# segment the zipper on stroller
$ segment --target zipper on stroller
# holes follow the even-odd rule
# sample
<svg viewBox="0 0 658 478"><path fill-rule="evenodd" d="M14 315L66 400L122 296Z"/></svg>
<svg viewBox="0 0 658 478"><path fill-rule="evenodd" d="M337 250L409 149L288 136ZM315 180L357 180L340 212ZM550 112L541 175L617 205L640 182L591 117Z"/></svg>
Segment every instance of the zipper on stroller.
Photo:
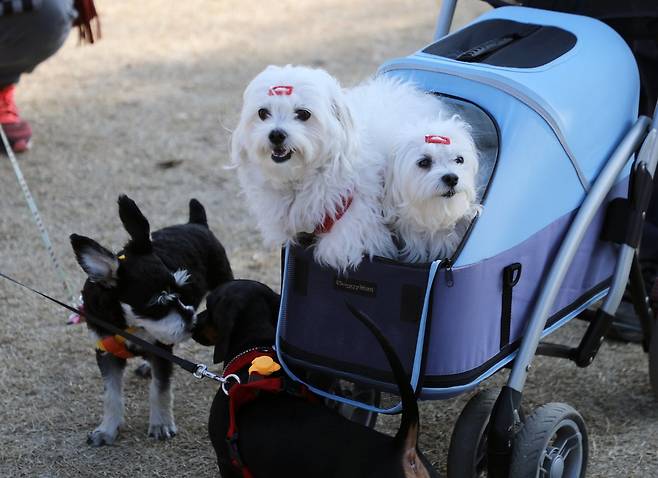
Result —
<svg viewBox="0 0 658 478"><path fill-rule="evenodd" d="M454 278L452 268L453 263L451 259L447 258L441 261L441 267L445 268L445 273L446 285L451 288L454 284Z"/></svg>

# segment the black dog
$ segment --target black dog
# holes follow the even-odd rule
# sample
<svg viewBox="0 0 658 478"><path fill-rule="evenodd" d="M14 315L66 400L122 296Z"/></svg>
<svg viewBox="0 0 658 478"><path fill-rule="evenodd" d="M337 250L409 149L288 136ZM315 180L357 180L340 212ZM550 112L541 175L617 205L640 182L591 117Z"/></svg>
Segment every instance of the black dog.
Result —
<svg viewBox="0 0 658 478"><path fill-rule="evenodd" d="M122 329L128 329L136 335L169 351L173 345L189 338L196 319L195 311L209 290L234 278L223 247L208 227L204 207L193 198L189 204L189 223L156 230L151 236L149 223L134 202L123 194L118 201L120 218L131 239L117 255L91 239L74 234L70 238L78 262L88 276L82 291L84 311ZM177 434L172 409L173 395L171 389L172 364L154 356L88 322L88 327L97 338L96 347L97 362L104 381L104 412L101 424L88 435L88 443L97 446L113 443L123 420L122 378L127 358L136 355L146 358L151 363L150 408L149 435L159 439L167 439Z"/></svg>
<svg viewBox="0 0 658 478"><path fill-rule="evenodd" d="M400 428L394 438L350 421L325 406L318 399L314 402L285 393L260 393L257 399L240 408L237 420L239 433L237 447L241 461L255 478L354 478L375 477L380 478L439 477L417 447L419 415L413 391L400 362L390 344L372 322L361 312L351 309L354 314L368 327L377 338L386 354L397 381L404 409ZM246 350L269 345L274 342L279 296L262 284L250 281L233 281L223 285L211 293L207 300L207 313L199 316L200 321L193 335L194 339L206 345L216 343L214 361L234 362ZM230 421L228 397L219 389L212 404L209 421L209 434L218 459L218 465L223 478L238 478L244 475L231 464L232 458L226 439Z"/></svg>

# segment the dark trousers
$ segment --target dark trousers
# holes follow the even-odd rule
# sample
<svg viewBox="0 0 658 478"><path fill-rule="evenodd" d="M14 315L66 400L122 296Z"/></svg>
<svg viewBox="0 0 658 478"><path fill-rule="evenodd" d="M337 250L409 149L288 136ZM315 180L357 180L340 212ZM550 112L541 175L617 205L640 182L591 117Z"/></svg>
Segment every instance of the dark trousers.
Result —
<svg viewBox="0 0 658 478"><path fill-rule="evenodd" d="M17 82L22 74L31 72L36 66L55 53L65 41L71 28L72 21L77 16L71 0L42 0L35 3L35 10L0 15L0 88Z"/></svg>

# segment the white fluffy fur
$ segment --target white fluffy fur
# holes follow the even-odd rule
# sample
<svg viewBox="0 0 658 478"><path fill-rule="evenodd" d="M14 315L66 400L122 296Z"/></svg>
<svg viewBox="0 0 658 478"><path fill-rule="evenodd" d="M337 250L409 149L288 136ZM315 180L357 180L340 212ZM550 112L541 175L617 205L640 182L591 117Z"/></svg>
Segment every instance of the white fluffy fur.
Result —
<svg viewBox="0 0 658 478"><path fill-rule="evenodd" d="M104 385L103 406L103 418L101 424L89 434L89 440L96 445L114 443L124 422L124 403L122 389L123 371L119 368L110 368L103 376Z"/></svg>
<svg viewBox="0 0 658 478"><path fill-rule="evenodd" d="M131 306L122 302L121 304L127 324L132 327L138 327L144 329L148 334L162 343L171 345L180 343L190 338L192 329L196 320L196 313L191 320L186 322L179 313L173 311L166 316L158 320L142 317L135 313ZM193 311L193 307L185 306L188 310Z"/></svg>
<svg viewBox="0 0 658 478"><path fill-rule="evenodd" d="M365 141L369 148L376 149L387 163L391 159L393 149L397 144L399 137L397 133L402 126L417 122L419 118L435 118L446 108L436 95L430 94L419 88L413 83L388 76L381 75L365 81L347 91L347 96L356 122L362 126Z"/></svg>
<svg viewBox="0 0 658 478"><path fill-rule="evenodd" d="M363 136L363 123L353 120L353 109L337 81L323 70L288 65L283 67L270 66L254 78L245 90L241 116L232 138L232 164L237 167L239 182L265 242L269 245L277 245L294 240L300 232L312 233L327 215L334 216L341 207L344 197L353 195L351 206L329 232L318 234L314 251L316 261L342 271L358 266L364 254L390 256L395 255L395 248L389 231L384 223L381 208L384 162L379 150L369 147ZM287 161L277 163L272 159L273 147L268 136L273 129L284 130L287 136L283 147L293 155ZM268 96L268 88L279 85L293 85L293 93L288 96ZM302 109L312 113L308 121L300 121L295 112ZM263 121L258 113L261 108L266 108L271 115Z"/></svg>
<svg viewBox="0 0 658 478"><path fill-rule="evenodd" d="M476 197L476 179L478 168L478 153L469 131L469 126L457 116L443 119L425 120L421 119L406 125L396 134L392 160L388 167L384 205L385 213L401 245L400 259L409 262L424 262L452 256L472 219L478 214L481 208ZM459 178L452 197L444 197L450 188L441 178L447 174L456 174ZM425 135L438 135L450 137L451 145L425 143ZM419 167L418 162L424 158L431 158L431 165L428 169ZM460 155L464 159L461 165L455 161Z"/></svg>

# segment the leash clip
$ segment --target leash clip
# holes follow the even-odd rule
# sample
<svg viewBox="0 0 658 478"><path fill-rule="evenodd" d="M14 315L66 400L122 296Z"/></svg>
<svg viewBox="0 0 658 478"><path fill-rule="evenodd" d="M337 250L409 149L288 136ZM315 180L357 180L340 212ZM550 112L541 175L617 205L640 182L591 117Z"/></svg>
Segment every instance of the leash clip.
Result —
<svg viewBox="0 0 658 478"><path fill-rule="evenodd" d="M198 379L209 378L216 381L220 382L223 392L228 396L228 391L226 387L227 383L231 380L235 381L236 384L240 384L240 378L235 374L231 374L225 377L221 376L209 371L208 368L205 364L198 364L196 370L193 374L194 377Z"/></svg>
<svg viewBox="0 0 658 478"><path fill-rule="evenodd" d="M193 376L198 379L201 379L205 377L203 376L209 376L206 374L212 374L208 370L207 366L203 364L198 364L195 372L193 372ZM214 377L209 377L212 378Z"/></svg>

